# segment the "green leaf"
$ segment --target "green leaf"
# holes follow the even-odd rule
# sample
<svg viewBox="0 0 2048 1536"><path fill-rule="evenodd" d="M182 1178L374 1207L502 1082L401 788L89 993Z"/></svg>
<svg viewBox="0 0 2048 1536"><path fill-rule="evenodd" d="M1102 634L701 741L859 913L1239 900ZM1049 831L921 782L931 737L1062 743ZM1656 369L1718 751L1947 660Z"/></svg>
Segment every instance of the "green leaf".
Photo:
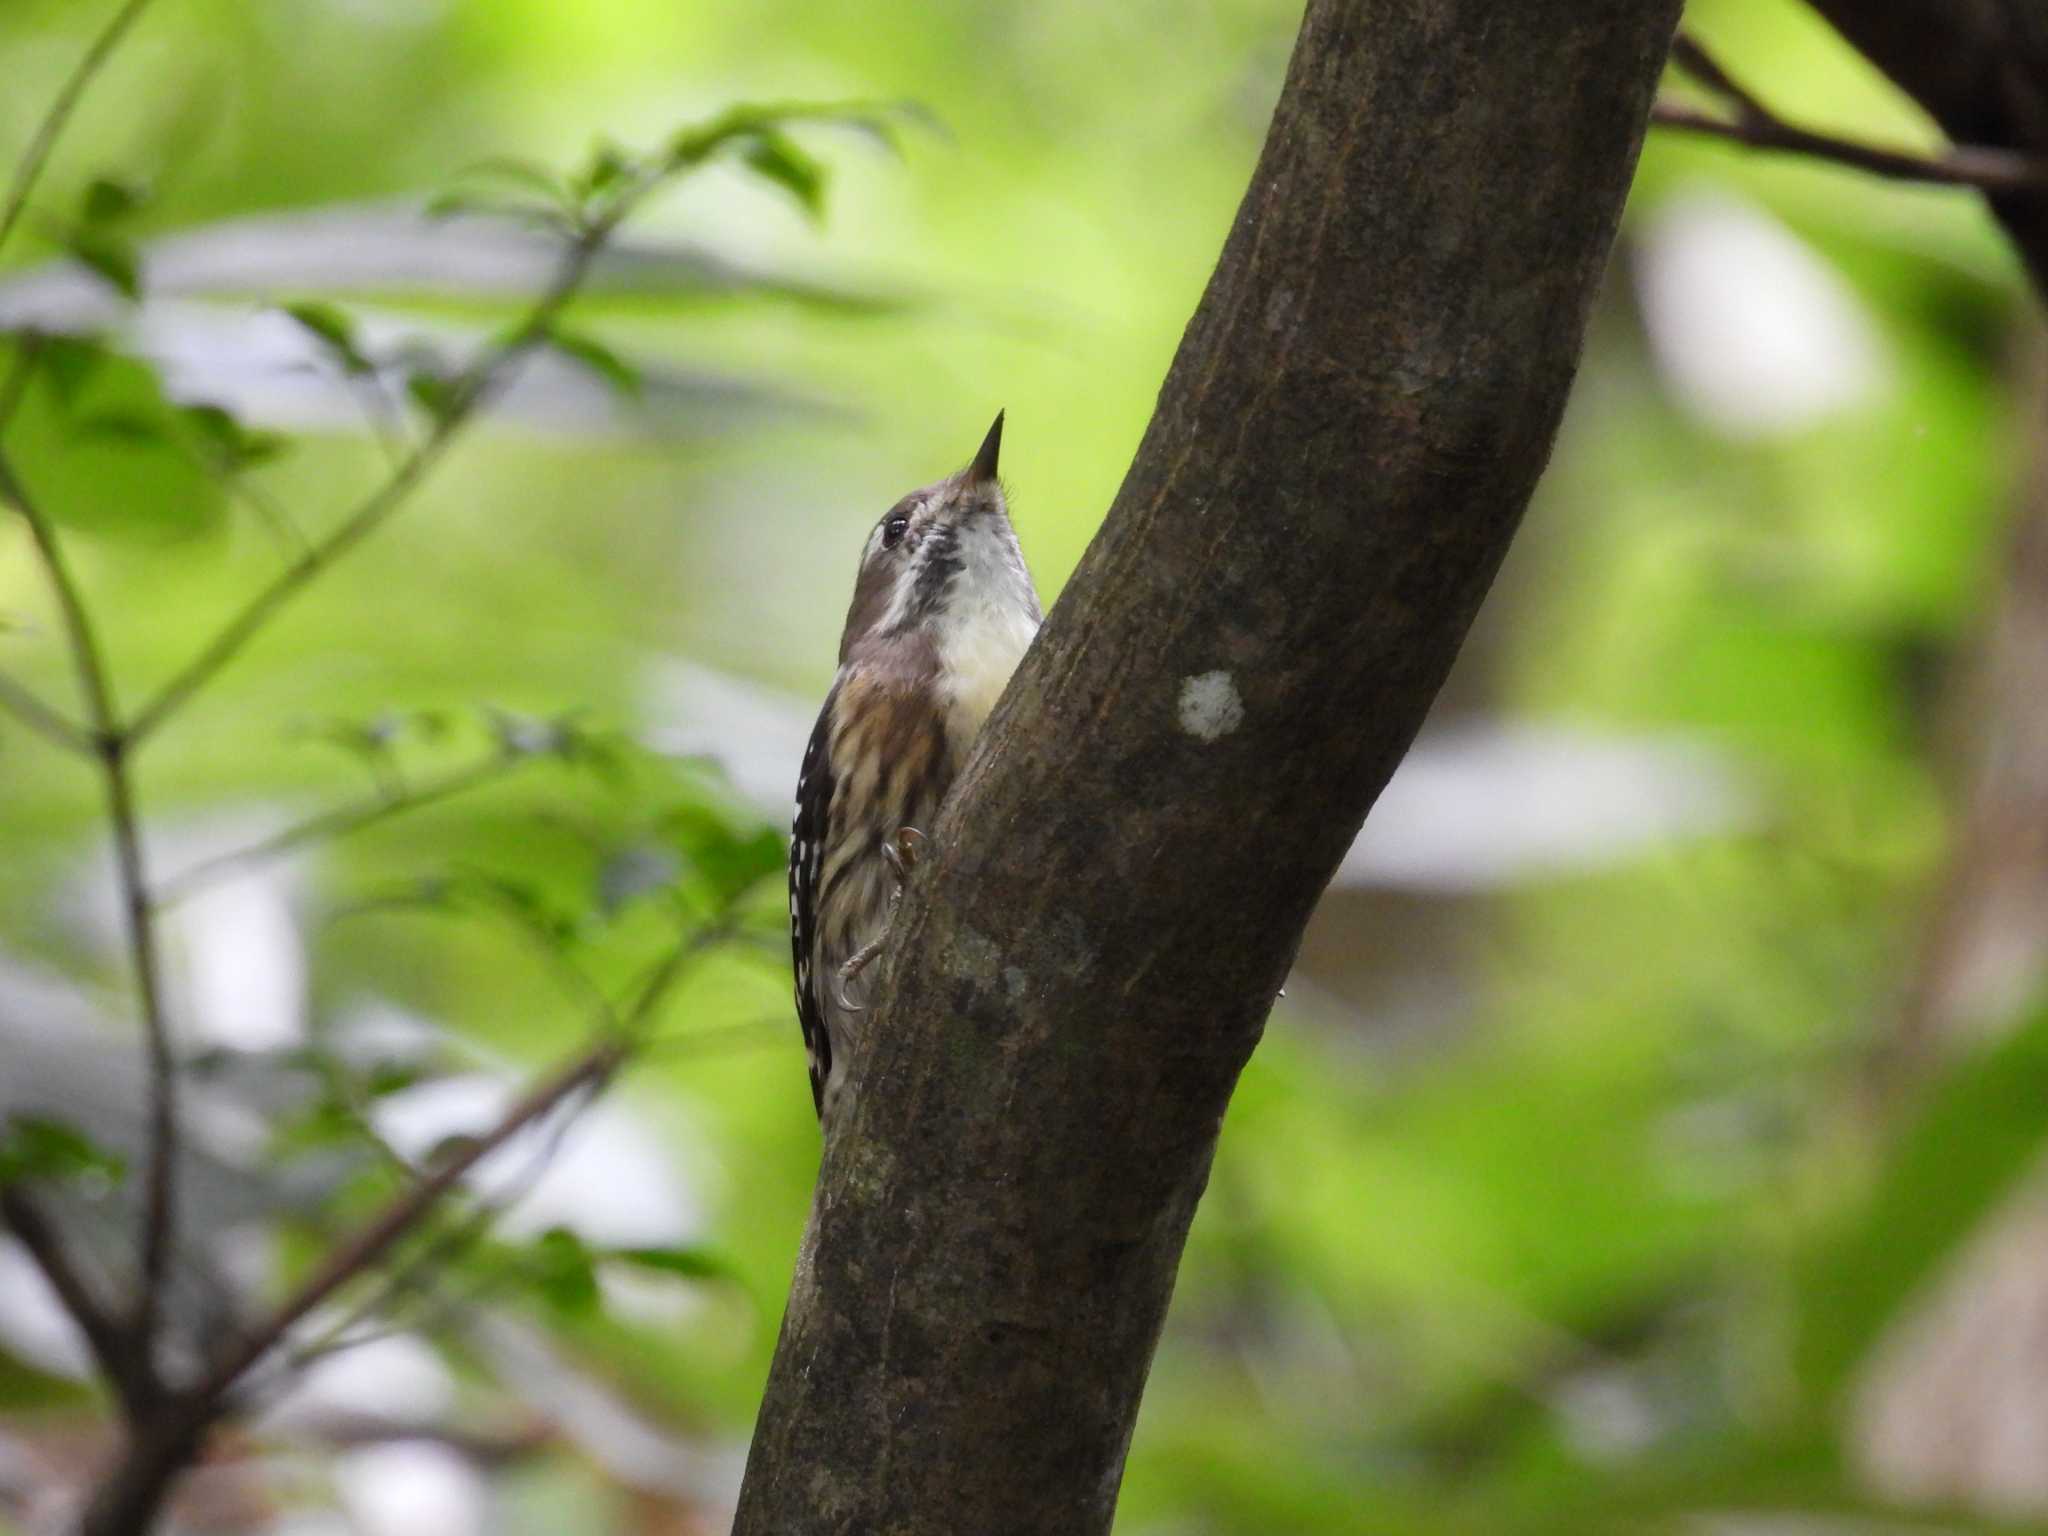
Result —
<svg viewBox="0 0 2048 1536"><path fill-rule="evenodd" d="M756 136L746 149L743 157L747 165L759 175L789 191L813 220L823 219L826 173L823 165L786 135L772 131L765 131Z"/></svg>
<svg viewBox="0 0 2048 1536"><path fill-rule="evenodd" d="M638 897L671 887L681 871L675 855L668 849L643 843L637 843L620 850L605 860L599 872L597 896L600 909L608 916L614 916Z"/></svg>
<svg viewBox="0 0 2048 1536"><path fill-rule="evenodd" d="M187 537L213 525L226 508L219 480L194 454L181 408L168 400L152 367L87 339L52 340L11 426L8 446L25 481L36 489L50 514L65 524L100 533L156 539Z"/></svg>
<svg viewBox="0 0 2048 1536"><path fill-rule="evenodd" d="M363 1124L354 1110L334 1099L322 1099L304 1113L277 1126L269 1140L269 1155L283 1163L312 1153L365 1143L367 1139Z"/></svg>
<svg viewBox="0 0 2048 1536"><path fill-rule="evenodd" d="M101 1148L73 1126L47 1117L25 1115L12 1117L0 1126L0 1186L26 1179L62 1180L93 1176L117 1183L125 1176L126 1164L120 1156Z"/></svg>
<svg viewBox="0 0 2048 1536"><path fill-rule="evenodd" d="M576 916L558 906L539 885L482 870L463 868L444 884L446 903L451 909L490 913L510 918L530 936L556 951L566 951L578 941L580 924Z"/></svg>
<svg viewBox="0 0 2048 1536"><path fill-rule="evenodd" d="M422 206L423 216L431 221L463 216L489 217L566 234L575 227L571 214L555 206L516 201L455 189L435 195Z"/></svg>
<svg viewBox="0 0 2048 1536"><path fill-rule="evenodd" d="M742 834L717 809L696 802L672 807L662 819L660 831L706 887L712 905L721 908L757 882L781 870L787 861L782 835L770 827Z"/></svg>
<svg viewBox="0 0 2048 1536"><path fill-rule="evenodd" d="M180 407L179 417L217 467L229 473L236 473L276 459L290 448L291 440L283 434L249 429L224 408L209 404Z"/></svg>
<svg viewBox="0 0 2048 1536"><path fill-rule="evenodd" d="M568 190L552 169L540 162L511 156L495 156L470 164L459 173L463 178L492 180L511 184L539 194L550 203L564 206L568 201Z"/></svg>
<svg viewBox="0 0 2048 1536"><path fill-rule="evenodd" d="M608 192L626 181L634 169L633 161L621 148L609 143L600 143L595 149L588 164L575 178L574 188L584 202Z"/></svg>
<svg viewBox="0 0 2048 1536"><path fill-rule="evenodd" d="M733 1281L737 1278L737 1269L728 1258L710 1249L696 1246L664 1246L608 1250L605 1260L695 1280Z"/></svg>
<svg viewBox="0 0 2048 1536"><path fill-rule="evenodd" d="M492 201L461 190L449 190L430 196L422 207L423 217L433 221L464 215L488 212L492 210Z"/></svg>
<svg viewBox="0 0 2048 1536"><path fill-rule="evenodd" d="M164 443L169 440L170 424L168 417L141 409L110 408L81 415L73 424L73 435L77 438L97 442L144 446Z"/></svg>
<svg viewBox="0 0 2048 1536"><path fill-rule="evenodd" d="M588 369L620 396L635 400L641 399L643 383L640 373L607 346L586 335L556 325L549 333L548 341L553 348Z"/></svg>
<svg viewBox="0 0 2048 1536"><path fill-rule="evenodd" d="M1802 1379L1828 1397L1840 1390L1892 1321L2035 1166L2048 1139L2048 1008L1995 1044L1961 1062L1936 1085L1917 1118L1896 1145L1855 1222L1804 1264L1800 1288L1800 1359Z"/></svg>
<svg viewBox="0 0 2048 1536"><path fill-rule="evenodd" d="M87 386L112 354L106 346L94 337L48 337L42 344L41 368L59 402L68 410L74 407Z"/></svg>
<svg viewBox="0 0 2048 1536"><path fill-rule="evenodd" d="M706 122L681 129L671 138L666 163L671 170L688 170L735 143L748 145L777 135L791 124L808 122L854 128L867 133L888 146L895 147L892 119L900 118L931 124L937 122L927 110L908 103L784 103L734 106Z"/></svg>
<svg viewBox="0 0 2048 1536"><path fill-rule="evenodd" d="M438 425L446 425L458 415L462 407L462 395L456 383L433 372L421 370L408 375L406 385L408 396Z"/></svg>
<svg viewBox="0 0 2048 1536"><path fill-rule="evenodd" d="M135 185L108 178L97 178L88 185L81 201L81 220L88 225L103 225L126 219L141 209L147 201L146 193Z"/></svg>
<svg viewBox="0 0 2048 1536"><path fill-rule="evenodd" d="M74 258L131 300L140 298L141 284L139 260L131 242L103 227L86 227L74 232L66 248Z"/></svg>
<svg viewBox="0 0 2048 1536"><path fill-rule="evenodd" d="M181 406L178 418L217 467L232 474L271 462L291 449L291 439L282 432L260 432L247 427L222 406Z"/></svg>
<svg viewBox="0 0 2048 1536"><path fill-rule="evenodd" d="M348 373L360 374L372 371L372 365L357 343L353 321L338 307L322 302L301 302L282 306L282 312L302 328Z"/></svg>
<svg viewBox="0 0 2048 1536"><path fill-rule="evenodd" d="M547 719L491 707L485 710L485 719L500 749L509 756L521 757L566 755L566 744L573 734L573 725L566 721Z"/></svg>
<svg viewBox="0 0 2048 1536"><path fill-rule="evenodd" d="M332 745L374 769L382 768L389 760L396 732L391 715L384 714L365 721L341 718L302 723L295 728L295 734Z"/></svg>
<svg viewBox="0 0 2048 1536"><path fill-rule="evenodd" d="M362 1090L366 1097L374 1099L405 1091L429 1080L432 1075L426 1068L412 1064L387 1062L376 1064L364 1078Z"/></svg>
<svg viewBox="0 0 2048 1536"><path fill-rule="evenodd" d="M601 1296L593 1255L581 1238L565 1227L554 1227L543 1234L532 1246L534 1282L549 1305L567 1315L584 1315L595 1310Z"/></svg>

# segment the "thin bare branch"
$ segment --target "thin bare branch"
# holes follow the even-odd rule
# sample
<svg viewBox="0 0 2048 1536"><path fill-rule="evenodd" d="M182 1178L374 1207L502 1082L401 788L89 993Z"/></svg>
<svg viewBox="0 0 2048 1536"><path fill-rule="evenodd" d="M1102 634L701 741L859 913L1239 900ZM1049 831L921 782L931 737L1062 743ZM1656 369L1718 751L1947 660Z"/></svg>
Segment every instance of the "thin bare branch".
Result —
<svg viewBox="0 0 2048 1536"><path fill-rule="evenodd" d="M557 1157L562 1142L580 1114L596 1101L601 1084L596 1084L572 1105L565 1099L555 1104L556 1118L544 1142L497 1200L480 1203L451 1228L438 1235L384 1277L382 1283L321 1337L290 1353L289 1362L295 1371L335 1353L402 1332L430 1332L416 1320L365 1331L370 1319L388 1315L412 1294L431 1294L435 1277L457 1256L484 1237L506 1212L525 1198ZM484 1293L473 1291L460 1297L442 1297L440 1302L460 1309L482 1300ZM616 1033L616 1026L607 1016L607 1030Z"/></svg>
<svg viewBox="0 0 2048 1536"><path fill-rule="evenodd" d="M432 779L314 815L253 844L200 861L159 882L154 894L159 910L174 905L207 886L236 873L315 844L333 841L383 822L450 799L503 778L536 760L529 755L500 752Z"/></svg>
<svg viewBox="0 0 2048 1536"><path fill-rule="evenodd" d="M1733 79L1701 43L1689 33L1681 31L1674 40L1671 52L1672 63L1700 84L1726 100L1744 114L1767 120L1776 117L1756 95Z"/></svg>
<svg viewBox="0 0 2048 1536"><path fill-rule="evenodd" d="M304 533L278 501L248 481L244 474L226 472L209 465L208 472L214 476L228 494L240 500L254 512L265 525L279 545L294 557L302 557L311 547Z"/></svg>
<svg viewBox="0 0 2048 1536"><path fill-rule="evenodd" d="M139 1416L156 1397L157 1384L147 1371L147 1360L138 1356L111 1309L104 1305L66 1250L61 1236L26 1188L0 1186L0 1221L14 1234L49 1283L64 1310L79 1327L98 1366L122 1400L131 1417Z"/></svg>
<svg viewBox="0 0 2048 1536"><path fill-rule="evenodd" d="M470 1461L490 1467L504 1466L549 1448L561 1440L561 1433L550 1423L537 1417L497 1428L470 1430L431 1423L369 1414L344 1412L315 1421L310 1432L329 1445L346 1448L395 1442L426 1442L446 1448Z"/></svg>
<svg viewBox="0 0 2048 1536"><path fill-rule="evenodd" d="M1994 194L2007 195L2048 192L2048 163L2004 149L1957 145L1933 156L1802 128L1785 120L1739 83L1691 36L1681 35L1671 51L1674 64L1732 107L1732 118L1664 100L1653 107L1652 120L1658 126L1727 140L1762 150L1799 154L1854 168L1883 178L1915 183L1967 187Z"/></svg>
<svg viewBox="0 0 2048 1536"><path fill-rule="evenodd" d="M42 354L46 338L33 331L17 334L14 358L4 384L0 384L0 439L4 439L4 434L24 401L29 381Z"/></svg>
<svg viewBox="0 0 2048 1536"><path fill-rule="evenodd" d="M141 1287L136 1303L137 1331L146 1348L154 1336L157 1307L165 1283L176 1233L175 1169L179 1138L179 1096L166 1007L163 999L154 916L140 834L140 821L124 738L109 734L103 756L110 822L114 832L118 878L144 1025L150 1081L150 1146L142 1244Z"/></svg>
<svg viewBox="0 0 2048 1536"><path fill-rule="evenodd" d="M400 404L387 389L381 374L373 369L369 374L344 374L341 382L356 404L372 437L376 440L391 470L395 472L404 466L409 447L404 416Z"/></svg>
<svg viewBox="0 0 2048 1536"><path fill-rule="evenodd" d="M1680 104L1660 101L1653 110L1652 122L1659 127L1724 139L1766 151L1794 153L1839 164L1887 179L1912 183L1970 188L1993 194L2041 193L2048 190L2048 165L2012 152L1981 148L1956 148L1937 156L1921 155L1801 129L1778 120L1726 119Z"/></svg>
<svg viewBox="0 0 2048 1536"><path fill-rule="evenodd" d="M76 753L91 755L97 750L92 737L84 728L44 702L27 688L4 675L0 675L0 707L54 744Z"/></svg>
<svg viewBox="0 0 2048 1536"><path fill-rule="evenodd" d="M65 128L95 76L101 70L152 0L126 0L98 35L60 89L35 132L9 186L4 204L0 204L0 250L4 248L26 209L28 200Z"/></svg>
<svg viewBox="0 0 2048 1536"><path fill-rule="evenodd" d="M623 1015L602 1017L591 1041L527 1092L492 1129L465 1144L338 1247L270 1316L233 1344L191 1396L196 1403L214 1405L304 1319L352 1281L366 1273L421 1222L460 1181L493 1152L575 1094L604 1088L637 1049L643 1029L690 962L726 936L726 926L710 925L676 946L638 988Z"/></svg>
<svg viewBox="0 0 2048 1536"><path fill-rule="evenodd" d="M21 684L0 675L0 706L50 741L75 752L92 753L95 749L91 738L85 729L45 702ZM14 359L4 381L0 381L0 442L25 397L28 383L42 350L42 338L32 333L17 338Z"/></svg>
<svg viewBox="0 0 2048 1536"><path fill-rule="evenodd" d="M262 521L281 547L294 556L303 556L310 548L309 541L283 506L251 481L246 473L229 465L222 456L180 444L179 449L184 457L217 485L224 494L243 503Z"/></svg>
<svg viewBox="0 0 2048 1536"><path fill-rule="evenodd" d="M80 690L93 731L103 739L115 733L117 717L109 676L96 632L52 523L22 484L9 459L0 450L0 499L12 504L24 518L60 609Z"/></svg>
<svg viewBox="0 0 2048 1536"><path fill-rule="evenodd" d="M288 1334L291 1329L343 1287L371 1268L408 1233L482 1160L572 1094L606 1084L630 1054L631 1040L615 1033L596 1040L526 1094L492 1130L468 1143L331 1253L309 1279L256 1328L233 1345L196 1393L201 1399L218 1399Z"/></svg>
<svg viewBox="0 0 2048 1536"><path fill-rule="evenodd" d="M141 1010L150 1074L150 1146L141 1240L141 1284L135 1305L138 1348L147 1355L154 1335L156 1310L175 1240L175 1166L179 1131L178 1095L135 792L130 767L131 736L123 729L99 638L52 522L22 482L5 454L0 451L0 498L12 503L23 516L57 598L91 726L92 744L100 763L116 855L117 875Z"/></svg>

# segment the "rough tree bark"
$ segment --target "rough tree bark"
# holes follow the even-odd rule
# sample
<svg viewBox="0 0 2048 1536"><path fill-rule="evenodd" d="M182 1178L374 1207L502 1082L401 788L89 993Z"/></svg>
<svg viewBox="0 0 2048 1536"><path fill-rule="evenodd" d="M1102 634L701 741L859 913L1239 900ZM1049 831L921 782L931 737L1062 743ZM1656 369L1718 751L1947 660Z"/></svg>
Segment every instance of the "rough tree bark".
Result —
<svg viewBox="0 0 2048 1536"><path fill-rule="evenodd" d="M1679 6L1674 0L1311 0L1263 155L1130 472L1101 530L988 728L897 917L851 1115L829 1146L741 1496L737 1534L1090 1532L1107 1531L1142 1387L1226 1105L1319 894L1424 716L1503 554L1551 446Z"/></svg>

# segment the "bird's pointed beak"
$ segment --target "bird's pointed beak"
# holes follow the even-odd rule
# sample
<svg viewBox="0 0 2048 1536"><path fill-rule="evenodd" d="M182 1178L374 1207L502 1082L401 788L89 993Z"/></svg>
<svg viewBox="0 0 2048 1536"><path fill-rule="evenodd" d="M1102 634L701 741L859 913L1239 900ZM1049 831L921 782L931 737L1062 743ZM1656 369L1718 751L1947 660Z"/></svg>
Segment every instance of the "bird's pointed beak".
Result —
<svg viewBox="0 0 2048 1536"><path fill-rule="evenodd" d="M998 463L1004 420L1004 413L1000 410L964 476L965 483L978 484L994 481L998 472Z"/></svg>

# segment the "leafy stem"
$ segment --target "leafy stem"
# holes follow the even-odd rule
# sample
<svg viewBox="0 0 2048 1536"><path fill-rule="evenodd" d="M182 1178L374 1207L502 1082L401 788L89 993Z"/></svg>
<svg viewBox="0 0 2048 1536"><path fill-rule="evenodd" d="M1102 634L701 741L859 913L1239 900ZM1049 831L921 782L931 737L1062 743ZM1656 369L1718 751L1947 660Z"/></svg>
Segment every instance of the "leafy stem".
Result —
<svg viewBox="0 0 2048 1536"><path fill-rule="evenodd" d="M93 80L146 9L152 0L126 0L91 44L63 85L43 118L9 185L4 204L0 204L0 251L4 247L23 216L29 199L60 137Z"/></svg>
<svg viewBox="0 0 2048 1536"><path fill-rule="evenodd" d="M91 731L91 741L101 772L131 959L140 1001L149 1069L149 1158L143 1215L141 1282L135 1302L135 1338L146 1361L155 1333L156 1309L174 1244L176 1219L175 1163L179 1136L178 1089L161 979L157 940L130 758L132 734L123 728L99 637L51 519L21 481L6 453L0 450L0 497L13 505L23 517L58 604Z"/></svg>
<svg viewBox="0 0 2048 1536"><path fill-rule="evenodd" d="M535 760L529 755L498 751L435 777L310 816L252 844L199 861L160 882L153 896L159 909L174 905L200 890L249 867L265 863L314 844L332 841L379 823L439 803L501 779Z"/></svg>

